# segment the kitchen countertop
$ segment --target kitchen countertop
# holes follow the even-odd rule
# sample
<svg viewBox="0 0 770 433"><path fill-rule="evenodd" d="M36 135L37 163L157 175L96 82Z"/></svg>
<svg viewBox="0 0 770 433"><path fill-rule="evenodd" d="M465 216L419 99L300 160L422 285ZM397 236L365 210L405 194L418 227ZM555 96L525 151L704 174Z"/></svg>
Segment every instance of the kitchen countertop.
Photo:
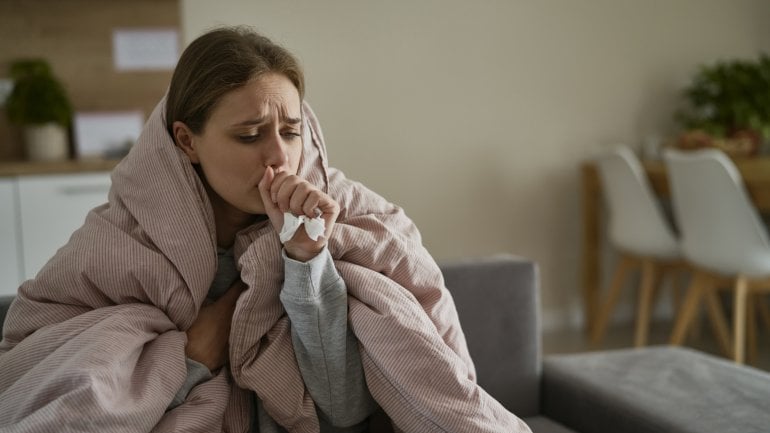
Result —
<svg viewBox="0 0 770 433"><path fill-rule="evenodd" d="M87 160L71 160L46 162L28 161L0 161L0 177L6 177L22 175L32 175L63 174L111 171L119 162L119 160L89 159Z"/></svg>

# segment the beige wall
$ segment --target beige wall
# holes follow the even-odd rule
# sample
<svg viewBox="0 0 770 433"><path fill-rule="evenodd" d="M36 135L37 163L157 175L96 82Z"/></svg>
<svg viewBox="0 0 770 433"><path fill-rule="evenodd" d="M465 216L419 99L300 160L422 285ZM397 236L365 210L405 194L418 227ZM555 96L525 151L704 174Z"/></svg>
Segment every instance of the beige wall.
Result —
<svg viewBox="0 0 770 433"><path fill-rule="evenodd" d="M580 258L581 231L578 169L580 162L619 141L637 146L648 136L669 134L673 127L671 116L681 89L698 63L729 57L754 56L760 48L770 49L770 4L763 0L588 0L516 1L402 0L382 2L351 0L324 1L310 0L232 0L226 1L182 0L182 23L186 42L216 24L250 24L296 52L305 66L309 85L308 98L323 123L332 164L404 207L420 227L427 247L440 260L507 252L530 257L541 264L545 328L576 322L579 318Z"/></svg>

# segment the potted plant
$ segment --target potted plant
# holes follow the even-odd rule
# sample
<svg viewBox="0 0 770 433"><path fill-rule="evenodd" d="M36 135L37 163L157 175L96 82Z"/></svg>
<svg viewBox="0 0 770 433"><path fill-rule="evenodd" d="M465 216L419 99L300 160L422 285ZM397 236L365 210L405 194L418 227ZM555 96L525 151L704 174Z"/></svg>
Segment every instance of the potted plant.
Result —
<svg viewBox="0 0 770 433"><path fill-rule="evenodd" d="M762 53L757 60L736 60L701 66L690 85L683 92L689 107L677 113L677 119L686 130L675 143L679 148L717 147L734 156L752 156L758 153L761 145L770 139L770 57Z"/></svg>
<svg viewBox="0 0 770 433"><path fill-rule="evenodd" d="M53 74L50 65L43 59L25 59L12 62L10 70L11 78L14 82L14 87L6 102L6 113L10 122L22 127L28 157L32 160L56 160L65 159L69 157L68 130L72 116L72 109L64 88Z"/></svg>

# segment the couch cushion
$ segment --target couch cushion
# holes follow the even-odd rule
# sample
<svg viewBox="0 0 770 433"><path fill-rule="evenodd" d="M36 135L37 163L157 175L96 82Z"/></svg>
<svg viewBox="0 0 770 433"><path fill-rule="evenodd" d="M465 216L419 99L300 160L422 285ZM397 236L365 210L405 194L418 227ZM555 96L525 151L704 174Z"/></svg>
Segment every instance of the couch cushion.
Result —
<svg viewBox="0 0 770 433"><path fill-rule="evenodd" d="M524 420L531 429L533 433L576 433L575 431L567 428L562 425L557 423L550 419L542 416L533 417L525 418Z"/></svg>
<svg viewBox="0 0 770 433"><path fill-rule="evenodd" d="M729 361L688 349L669 347L650 348L552 356L545 358L543 370L543 411L545 415L583 433L616 432L634 433L659 432L692 432L749 433L770 431L770 374L750 367L739 366Z"/></svg>

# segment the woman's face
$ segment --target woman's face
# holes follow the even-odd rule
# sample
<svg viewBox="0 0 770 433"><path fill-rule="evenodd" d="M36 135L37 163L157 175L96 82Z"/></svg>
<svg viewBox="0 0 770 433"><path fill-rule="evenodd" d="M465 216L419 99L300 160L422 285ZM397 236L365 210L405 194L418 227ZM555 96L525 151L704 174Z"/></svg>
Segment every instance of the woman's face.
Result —
<svg viewBox="0 0 770 433"><path fill-rule="evenodd" d="M266 167L271 166L277 172L297 173L302 150L301 104L298 92L289 79L282 75L270 73L253 80L244 86L225 94L215 106L200 135L193 134L180 122L174 122L174 130L177 141L193 163L199 164L208 186L213 205L229 207L231 211L238 211L249 214L265 214L258 186ZM178 134L178 128L182 128L181 132L188 134L187 138Z"/></svg>

